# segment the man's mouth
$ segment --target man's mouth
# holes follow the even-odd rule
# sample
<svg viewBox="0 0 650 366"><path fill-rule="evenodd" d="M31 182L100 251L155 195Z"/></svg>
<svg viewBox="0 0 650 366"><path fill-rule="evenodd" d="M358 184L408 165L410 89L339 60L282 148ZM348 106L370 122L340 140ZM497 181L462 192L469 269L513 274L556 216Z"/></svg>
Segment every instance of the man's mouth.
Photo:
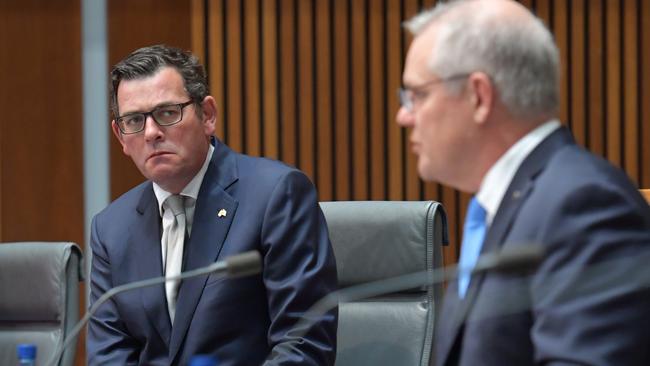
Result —
<svg viewBox="0 0 650 366"><path fill-rule="evenodd" d="M155 158L161 156L169 154L171 154L170 152L164 151L159 151L152 153L147 159L147 160Z"/></svg>

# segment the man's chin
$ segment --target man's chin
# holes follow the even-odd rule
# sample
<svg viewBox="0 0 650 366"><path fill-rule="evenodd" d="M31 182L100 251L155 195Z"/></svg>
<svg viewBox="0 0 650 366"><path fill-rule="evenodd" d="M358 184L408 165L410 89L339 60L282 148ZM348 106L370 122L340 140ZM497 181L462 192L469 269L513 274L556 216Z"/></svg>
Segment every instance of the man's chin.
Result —
<svg viewBox="0 0 650 366"><path fill-rule="evenodd" d="M432 169L423 161L422 157L419 157L418 162L418 174L421 179L428 182L432 182L435 181L435 174L433 174Z"/></svg>
<svg viewBox="0 0 650 366"><path fill-rule="evenodd" d="M178 174L176 170L168 166L160 167L162 166L158 166L152 169L148 169L146 172L142 172L145 177L161 186L161 187L165 185L164 183L169 181Z"/></svg>

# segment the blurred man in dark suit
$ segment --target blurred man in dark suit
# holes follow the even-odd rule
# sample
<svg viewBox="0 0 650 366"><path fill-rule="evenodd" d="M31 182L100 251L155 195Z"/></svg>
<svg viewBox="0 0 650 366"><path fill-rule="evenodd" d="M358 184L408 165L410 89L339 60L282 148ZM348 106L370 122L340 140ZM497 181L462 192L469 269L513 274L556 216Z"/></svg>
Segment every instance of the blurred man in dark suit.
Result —
<svg viewBox="0 0 650 366"><path fill-rule="evenodd" d="M435 353L436 365L499 365L575 364L586 365L650 365L650 295L646 268L650 246L650 209L623 172L576 145L569 131L557 120L559 85L558 49L544 24L519 3L507 0L469 0L444 3L406 23L415 36L405 63L398 124L411 128L410 142L418 158L418 172L424 180L437 181L475 195L468 208L459 265L468 268L474 267L479 254L517 245L537 243L545 247L546 257L530 277L511 277L495 274L462 277L449 284L437 326Z"/></svg>
<svg viewBox="0 0 650 366"><path fill-rule="evenodd" d="M314 187L304 173L278 162L238 154L213 137L217 116L216 102L209 94L204 69L191 54L167 46L153 46L137 50L116 65L111 72L113 112L112 129L124 151L148 180L118 198L93 219L91 238L93 257L91 279L91 303L114 286L163 275L169 276L200 267L243 251L258 250L263 256L262 274L236 280L204 276L123 293L102 306L89 324L87 344L88 364L95 365L186 365L191 356L198 354L216 354L220 365L326 365L334 363L338 312L331 311L306 332L293 328L304 312L315 302L335 289L337 284L336 268L324 218L318 204Z"/></svg>

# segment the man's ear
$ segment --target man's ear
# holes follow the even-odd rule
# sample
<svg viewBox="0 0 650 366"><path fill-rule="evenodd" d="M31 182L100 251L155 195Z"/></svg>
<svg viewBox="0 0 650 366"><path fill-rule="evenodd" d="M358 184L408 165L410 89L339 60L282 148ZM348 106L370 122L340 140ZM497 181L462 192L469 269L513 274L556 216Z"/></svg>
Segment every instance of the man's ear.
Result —
<svg viewBox="0 0 650 366"><path fill-rule="evenodd" d="M217 107L215 99L211 96L207 95L204 99L202 103L202 112L201 121L204 127L204 132L206 136L213 136L215 132L216 128L217 112Z"/></svg>
<svg viewBox="0 0 650 366"><path fill-rule="evenodd" d="M468 78L468 86L470 101L474 109L473 118L475 123L484 124L493 109L493 103L495 96L495 90L489 76L481 72L471 74Z"/></svg>
<svg viewBox="0 0 650 366"><path fill-rule="evenodd" d="M125 155L130 156L130 154L124 141L123 136L115 120L112 120L111 125L111 126L113 133L116 137L122 146L123 152Z"/></svg>

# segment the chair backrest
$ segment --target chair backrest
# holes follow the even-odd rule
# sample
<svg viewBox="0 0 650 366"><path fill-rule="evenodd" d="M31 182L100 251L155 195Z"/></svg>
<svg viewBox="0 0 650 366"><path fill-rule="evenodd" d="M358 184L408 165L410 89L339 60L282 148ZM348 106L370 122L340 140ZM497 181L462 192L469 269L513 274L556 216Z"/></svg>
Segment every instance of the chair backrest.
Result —
<svg viewBox="0 0 650 366"><path fill-rule="evenodd" d="M23 242L0 244L0 365L17 365L16 345L22 343L32 343L37 345L37 365L44 365L62 343L64 338L79 319L79 283L82 279L82 254L78 246L72 243ZM73 365L76 348L74 344L64 352L59 365Z"/></svg>
<svg viewBox="0 0 650 366"><path fill-rule="evenodd" d="M438 202L349 201L345 202L322 202L321 206L327 222L336 260L340 288L421 271L431 271L442 264L442 245L447 243L447 227L445 211ZM437 301L442 297L442 286L427 286L359 301L340 303L336 366L394 365L407 366L428 366L431 357L434 323Z"/></svg>

